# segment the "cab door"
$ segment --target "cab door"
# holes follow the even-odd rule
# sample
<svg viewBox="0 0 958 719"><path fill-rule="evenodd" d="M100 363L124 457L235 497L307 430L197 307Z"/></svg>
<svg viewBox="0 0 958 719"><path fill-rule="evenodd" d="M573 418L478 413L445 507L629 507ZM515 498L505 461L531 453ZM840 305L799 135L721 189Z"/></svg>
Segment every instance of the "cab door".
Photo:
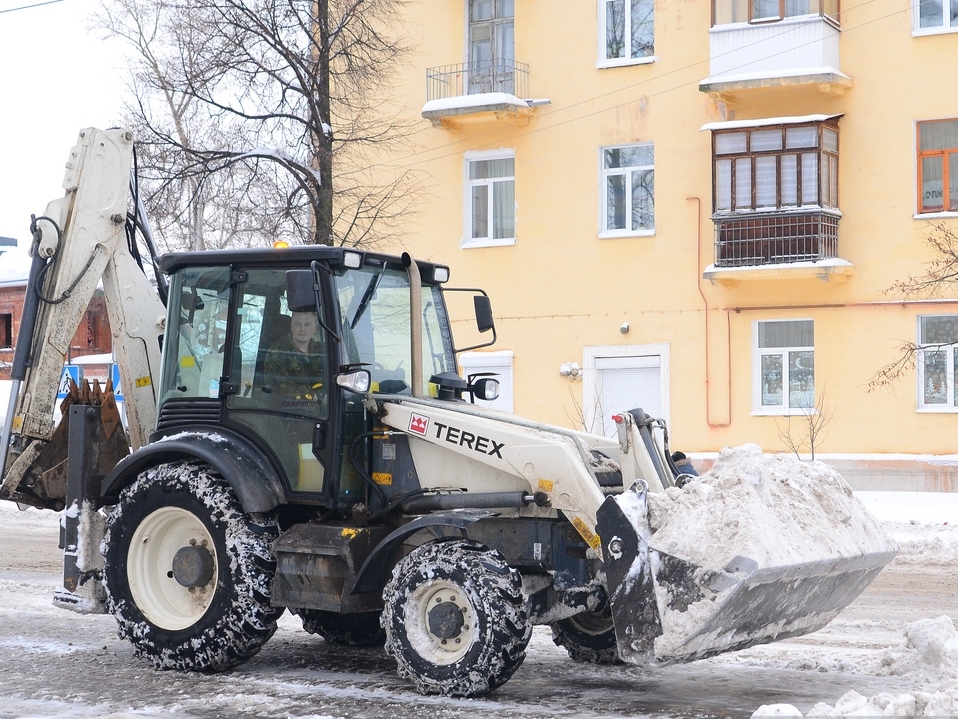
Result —
<svg viewBox="0 0 958 719"><path fill-rule="evenodd" d="M324 503L335 496L340 460L333 438L339 435L338 394L331 391L338 366L338 348L318 322L309 343L309 360L299 356L291 341L293 317L286 300L286 268L244 268L240 274L243 280L236 285L232 364L226 404L226 422L257 438L265 451L273 455L283 471L289 493L302 500Z"/></svg>

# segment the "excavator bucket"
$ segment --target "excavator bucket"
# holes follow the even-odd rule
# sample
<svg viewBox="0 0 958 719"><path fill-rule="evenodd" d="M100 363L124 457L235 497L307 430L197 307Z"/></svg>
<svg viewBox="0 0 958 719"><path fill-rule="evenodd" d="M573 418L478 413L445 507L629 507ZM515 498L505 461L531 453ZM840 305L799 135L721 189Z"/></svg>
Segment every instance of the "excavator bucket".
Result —
<svg viewBox="0 0 958 719"><path fill-rule="evenodd" d="M760 451L748 450L748 472L719 472L668 492L649 493L643 481L621 495L608 497L598 512L598 528L602 542L619 655L625 661L636 664L667 664L685 662L819 630L851 603L895 556L898 549L834 471L818 463L810 465L778 457L760 458ZM741 471L741 458L733 465Z"/></svg>

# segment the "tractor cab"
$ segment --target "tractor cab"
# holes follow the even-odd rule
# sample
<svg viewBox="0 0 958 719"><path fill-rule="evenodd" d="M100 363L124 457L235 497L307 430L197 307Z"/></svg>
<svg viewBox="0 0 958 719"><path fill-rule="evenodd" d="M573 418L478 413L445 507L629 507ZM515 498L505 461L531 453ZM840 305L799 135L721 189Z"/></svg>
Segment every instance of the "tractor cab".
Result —
<svg viewBox="0 0 958 719"><path fill-rule="evenodd" d="M367 444L361 441L372 428L363 405L364 392L405 395L437 378L456 376L455 350L441 284L449 275L447 267L417 262L414 273L397 257L326 247L307 247L278 250L241 250L216 253L175 253L161 258L161 269L171 276L168 317L158 398L158 432L169 434L190 427L213 425L238 433L256 445L275 464L289 499L344 509L365 498L362 470L369 465ZM412 317L421 319L415 328Z"/></svg>

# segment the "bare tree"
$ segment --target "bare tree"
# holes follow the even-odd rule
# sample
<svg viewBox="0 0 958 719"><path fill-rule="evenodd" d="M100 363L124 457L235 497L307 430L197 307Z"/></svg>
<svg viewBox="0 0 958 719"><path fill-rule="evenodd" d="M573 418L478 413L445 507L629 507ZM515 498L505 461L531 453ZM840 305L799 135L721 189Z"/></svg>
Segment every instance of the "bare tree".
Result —
<svg viewBox="0 0 958 719"><path fill-rule="evenodd" d="M834 410L825 403L825 393L823 389L814 405L805 406L801 408L801 413L797 415L789 415L778 423L778 435L783 444L800 459L802 450L807 449L810 454L810 459L814 462L816 449L821 445L827 435L826 427L834 416Z"/></svg>
<svg viewBox="0 0 958 719"><path fill-rule="evenodd" d="M930 229L925 236L925 240L931 251L933 257L926 265L925 271L894 283L885 293L901 297L918 297L926 299L948 296L954 297L958 291L958 235L952 227L942 221L930 224ZM915 368L918 355L921 350L946 347L949 343L921 346L911 341L903 341L898 348L898 356L873 374L868 383L869 391L893 385L906 372Z"/></svg>
<svg viewBox="0 0 958 719"><path fill-rule="evenodd" d="M127 41L137 56L131 66L131 96L127 119L140 137L138 160L145 202L160 233L194 246L243 246L278 238L297 243L374 245L391 219L405 213L417 186L416 178L408 171L371 167L370 152L407 141L411 126L381 108L390 106L390 76L407 51L400 38L393 35L402 0L196 0L187 4L169 4L164 0L107 0L98 23L111 34Z"/></svg>

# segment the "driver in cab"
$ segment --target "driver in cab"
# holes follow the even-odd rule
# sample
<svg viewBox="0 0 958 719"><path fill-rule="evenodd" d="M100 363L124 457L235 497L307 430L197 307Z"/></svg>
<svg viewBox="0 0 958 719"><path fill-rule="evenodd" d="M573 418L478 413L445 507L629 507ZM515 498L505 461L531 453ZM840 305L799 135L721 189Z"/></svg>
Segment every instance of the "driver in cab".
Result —
<svg viewBox="0 0 958 719"><path fill-rule="evenodd" d="M291 312L290 335L282 339L268 352L265 367L267 377L274 393L280 395L284 405L322 401L325 397L324 383L326 371L325 346L316 339L318 323L314 312Z"/></svg>

